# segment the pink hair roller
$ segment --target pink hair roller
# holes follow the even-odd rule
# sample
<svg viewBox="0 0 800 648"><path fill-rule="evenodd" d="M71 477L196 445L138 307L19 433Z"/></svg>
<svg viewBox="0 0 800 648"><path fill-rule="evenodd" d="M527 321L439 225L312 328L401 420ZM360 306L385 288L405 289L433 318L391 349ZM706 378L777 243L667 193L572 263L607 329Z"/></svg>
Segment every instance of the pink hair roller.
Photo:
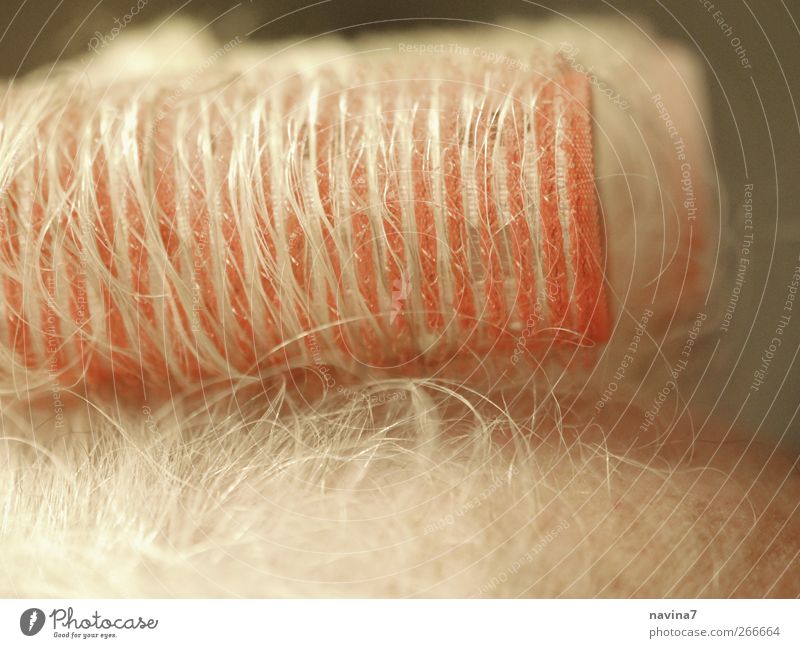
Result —
<svg viewBox="0 0 800 648"><path fill-rule="evenodd" d="M605 175L596 186L595 151L602 147L601 171L625 160L603 142L627 115L609 115L603 97L592 99L593 80L567 56L539 47L520 72L486 60L382 58L329 63L314 67L262 64L221 76L199 90L174 78L110 84L97 90L84 84L23 84L4 95L0 151L15 162L6 167L0 211L0 273L4 295L0 333L1 381L8 389L49 383L194 385L198 382L239 379L297 368L414 372L448 371L459 376L489 362L502 368L519 349L537 365L549 354L568 356L609 341L618 304L608 294L607 254L625 257L626 232L608 236L608 210L621 200L603 200ZM691 248L682 229L667 238Z"/></svg>

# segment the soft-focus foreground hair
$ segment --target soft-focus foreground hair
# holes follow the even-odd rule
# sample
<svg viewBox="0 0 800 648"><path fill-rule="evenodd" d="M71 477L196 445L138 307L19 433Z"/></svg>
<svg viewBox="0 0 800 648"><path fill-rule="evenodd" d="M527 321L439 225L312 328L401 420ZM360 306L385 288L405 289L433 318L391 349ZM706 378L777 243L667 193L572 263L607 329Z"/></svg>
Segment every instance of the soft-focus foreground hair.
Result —
<svg viewBox="0 0 800 648"><path fill-rule="evenodd" d="M14 82L3 109L27 100L30 112L5 118L25 129L53 96L91 96L108 86L93 115L124 126L115 137L100 127L96 146L109 162L107 198L124 201L126 185L149 160L134 160L120 133L142 115L113 113L128 101L120 87L158 95L164 111L149 117L181 133L170 155L209 174L222 155L204 137L208 123L239 124L231 115L199 111L196 129L176 117L197 90L222 87L254 65L302 70L296 81L302 89L322 62L351 74L359 57L394 56L399 69L439 53L431 44L456 44L464 66L525 74L534 60L505 52L558 51L565 70L587 77L593 96L595 172L606 280L601 305L612 318L611 331L587 340L584 331L553 347L528 344L539 329L518 321L500 355L471 348L470 375L421 362L410 371L338 364L336 344L308 345L298 313L289 340L304 358L286 371L267 365L248 375L246 359L233 368L218 352L238 300L215 285L183 285L173 296L189 315L194 300L200 304L195 341L158 336L153 312L124 311L98 356L105 360L118 351L112 333L142 324L153 344L123 348L122 365L141 354L174 364L139 381L120 380L117 372L64 372L69 362L37 367L34 356L19 358L18 338L3 342L6 364L0 369L2 442L0 484L0 593L7 596L796 596L798 591L798 479L784 459L686 406L696 382L687 363L702 365L702 329L713 317L714 294L708 294L718 228L700 77L687 53L633 26L586 19L582 25L551 23L450 31L423 31L356 40L253 47L237 40L221 46L192 25L174 24L150 34L123 33L83 70L70 66ZM11 272L4 248L5 307L31 305L46 332L48 304L68 327L70 301L46 282L66 242L48 239L54 214L44 207L29 245L46 254L33 271ZM122 237L119 249L84 260L112 286L94 304L139 303L110 260L117 258L128 277L137 251ZM392 325L429 299L422 248L416 284L392 275L385 298ZM226 200L237 199L233 177L246 177L263 153L224 129ZM8 128L1 133L3 201L26 199L13 183L15 171L35 158ZM43 189L32 201L101 225L105 209L138 211L128 205L72 204ZM303 302L304 277L288 272L282 300L314 306L335 324L336 311L324 300ZM350 346L364 340L371 361L391 350L358 325L344 334ZM189 377L186 347L219 371ZM238 255L212 236L210 264ZM43 162L64 187L62 149ZM96 182L92 156L83 160L84 182ZM283 252L291 263L298 239L288 232ZM206 195L186 180L187 202ZM370 279L360 265L352 271L355 286ZM357 306L369 316L376 312L366 296ZM286 157L287 178L298 160ZM348 234L336 244L355 245ZM158 239L151 230L140 241Z"/></svg>

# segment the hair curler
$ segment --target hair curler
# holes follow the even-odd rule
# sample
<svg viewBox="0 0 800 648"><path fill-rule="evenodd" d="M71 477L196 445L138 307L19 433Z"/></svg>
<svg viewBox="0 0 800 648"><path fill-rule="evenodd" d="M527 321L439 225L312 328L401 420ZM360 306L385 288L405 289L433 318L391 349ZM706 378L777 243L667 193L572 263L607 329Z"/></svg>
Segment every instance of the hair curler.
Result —
<svg viewBox="0 0 800 648"><path fill-rule="evenodd" d="M670 160L671 134L660 132L658 107L630 89L628 102L653 122L643 137L632 137L631 113L609 104L595 73L577 61L573 48L551 43L500 56L451 54L424 57L416 53L346 56L311 63L290 57L253 63L244 55L201 79L171 74L95 84L27 81L10 87L2 100L0 228L1 382L7 390L53 383L194 385L210 380L243 378L299 368L468 374L473 366L541 365L548 357L567 358L607 344L633 294L652 288L652 273L671 285L670 303L656 307L670 322L698 271L695 261L682 263L704 238L660 207L663 226L637 225L657 194L672 205L681 195L681 167ZM620 186L634 165L654 170L664 185ZM708 215L698 196L692 223ZM694 124L693 115L679 115L676 101L675 123ZM665 63L646 60L652 79ZM686 147L691 151L698 139L695 124ZM652 155L642 165L641 148Z"/></svg>

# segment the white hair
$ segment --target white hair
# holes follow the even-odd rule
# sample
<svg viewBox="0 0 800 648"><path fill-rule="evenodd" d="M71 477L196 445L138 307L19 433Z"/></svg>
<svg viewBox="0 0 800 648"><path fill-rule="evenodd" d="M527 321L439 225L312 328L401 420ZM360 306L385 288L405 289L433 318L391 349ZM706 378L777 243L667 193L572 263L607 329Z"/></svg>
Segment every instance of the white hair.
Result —
<svg viewBox="0 0 800 648"><path fill-rule="evenodd" d="M108 43L87 72L90 84L29 78L7 95L0 144L2 201L12 198L13 173L31 163L30 142L48 135L48 116L63 103L63 92L116 88L93 106L102 137L79 146L82 175L63 180L54 147L48 198L60 207L41 216L48 225L22 239L33 250L54 255L5 275L29 288L30 325L41 326L43 300L64 317L70 285L47 286L48 269L57 268L70 227L86 238L99 212L91 167L100 149L113 164L111 197L152 200L139 182L135 145L139 116L124 88L158 95L162 78L183 79L162 102L172 119L185 93L194 93L211 66L224 78L260 62L288 61L295 69L403 43L415 45L402 55L419 57L420 43L462 42L470 65L493 65L525 71L506 45L532 42L568 52L568 61L590 76L595 91L597 172L609 267L609 300L615 319L612 339L585 362L571 349L541 371L516 371L502 384L454 376L335 371L323 376L311 346L291 373L233 374L211 331L229 334L222 319L209 319L198 329L200 356L219 367L223 379L150 385L144 399L113 383L90 392L27 366L12 343L2 347L0 407L0 594L8 596L547 596L796 596L800 487L794 468L748 439L740 444L712 420L694 421L680 387L691 368L676 373L671 344L701 335L706 315L711 224L687 227L680 173L674 183L674 141L653 98L656 84L672 78L669 109L696 161L694 191L714 185L703 156L704 127L686 102L701 104L698 75L688 56L631 27L588 20L591 30L554 23L469 32L429 32L291 47L189 41L194 29L179 25L148 47L133 30ZM120 265L113 271L99 249L84 261L122 299L130 289L129 237L120 237L111 255ZM196 128L180 122L179 155L213 165L206 112ZM152 262L175 274L176 299L191 312L192 282L168 264L153 221L144 234ZM233 134L232 147L240 178L251 178L261 150ZM145 322L167 362L179 362L155 319ZM211 228L212 260L222 268L228 253L223 235ZM255 195L247 192L240 221L252 229ZM489 378L514 356L479 363ZM143 325L136 313L124 312L128 333ZM289 274L283 299L291 303L298 279ZM687 246L687 231L702 232L707 241ZM246 264L257 265L257 249L242 252ZM57 221L75 207L78 223ZM87 292L100 313L100 288ZM231 294L211 291L210 298L232 300ZM303 337L297 320L288 339ZM31 141L34 123L45 127ZM192 193L189 173L180 181ZM217 312L231 312L229 300Z"/></svg>

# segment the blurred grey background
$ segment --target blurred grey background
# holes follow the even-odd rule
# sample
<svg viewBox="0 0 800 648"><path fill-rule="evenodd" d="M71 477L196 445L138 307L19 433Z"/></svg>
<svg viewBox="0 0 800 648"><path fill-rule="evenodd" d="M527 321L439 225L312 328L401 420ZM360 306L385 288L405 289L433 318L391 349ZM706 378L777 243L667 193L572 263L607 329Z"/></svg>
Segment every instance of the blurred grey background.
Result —
<svg viewBox="0 0 800 648"><path fill-rule="evenodd" d="M797 115L800 84L800 1L796 0L565 0L530 2L523 0L331 0L318 3L283 0L232 2L224 0L72 0L3 0L0 10L0 76L13 77L54 60L86 54L88 43L96 31L106 33L138 3L142 6L134 20L138 27L178 12L207 24L223 42L268 22L251 37L264 39L312 35L336 30L345 35L363 31L411 28L428 18L458 21L490 21L510 15L533 19L559 13L574 17L594 13L627 15L634 21L646 19L662 33L684 42L704 60L711 98L716 158L728 198L726 213L734 242L742 239L741 214L745 183L753 183L754 244L751 263L729 332L712 331L707 344L721 343L695 400L695 406L724 419L733 417L745 403L737 424L758 433L760 439L783 438L787 447L800 448L800 374L797 353L800 348L800 300L783 335L783 340L758 391L752 391L753 378L777 326L800 251L800 122ZM717 276L724 304L735 283L735 263L729 264ZM752 69L744 69L734 49L737 44L746 50ZM718 10L727 25L720 27L713 17Z"/></svg>

